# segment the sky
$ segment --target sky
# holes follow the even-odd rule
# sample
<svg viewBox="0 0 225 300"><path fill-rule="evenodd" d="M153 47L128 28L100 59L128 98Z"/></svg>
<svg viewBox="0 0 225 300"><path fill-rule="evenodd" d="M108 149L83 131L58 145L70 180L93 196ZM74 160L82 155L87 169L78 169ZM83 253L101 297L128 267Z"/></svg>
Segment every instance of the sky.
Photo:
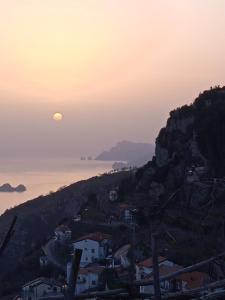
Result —
<svg viewBox="0 0 225 300"><path fill-rule="evenodd" d="M225 0L19 0L0 0L0 139L0 157L39 156L66 156L95 155L122 140L127 140L154 143L160 128L164 126L170 110L187 103L191 103L202 91L216 85L225 85L225 41L224 37L225 27ZM59 110L63 115L63 120L57 122L52 119L52 115Z"/></svg>

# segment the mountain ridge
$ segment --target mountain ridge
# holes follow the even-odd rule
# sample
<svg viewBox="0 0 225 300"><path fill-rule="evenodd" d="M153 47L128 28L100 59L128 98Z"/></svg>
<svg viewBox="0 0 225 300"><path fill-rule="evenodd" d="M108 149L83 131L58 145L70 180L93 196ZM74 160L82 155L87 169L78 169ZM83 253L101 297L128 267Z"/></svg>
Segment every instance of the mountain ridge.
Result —
<svg viewBox="0 0 225 300"><path fill-rule="evenodd" d="M120 165L126 167L138 167L142 166L150 160L151 160L153 155L154 155L155 150L155 146L152 144L135 142L127 141L122 141L120 142L119 142L109 150L108 151L104 151L96 157L97 160L110 161L117 161L116 166Z"/></svg>

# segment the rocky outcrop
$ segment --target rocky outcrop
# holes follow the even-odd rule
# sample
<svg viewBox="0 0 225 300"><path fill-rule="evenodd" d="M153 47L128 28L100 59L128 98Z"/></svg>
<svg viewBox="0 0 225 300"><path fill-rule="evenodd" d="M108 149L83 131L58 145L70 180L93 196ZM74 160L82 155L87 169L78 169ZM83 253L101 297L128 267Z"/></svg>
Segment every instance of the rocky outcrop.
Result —
<svg viewBox="0 0 225 300"><path fill-rule="evenodd" d="M26 187L25 186L21 184L16 187L12 187L10 184L6 183L7 184L2 184L4 185L0 186L0 192L24 192L26 191Z"/></svg>
<svg viewBox="0 0 225 300"><path fill-rule="evenodd" d="M179 164L185 163L186 169L191 167L192 165L199 166L204 166L208 168L209 176L222 177L225 175L225 88L215 88L203 93L195 100L193 104L184 106L175 110L170 113L170 117L167 122L167 126L161 130L156 141L156 163L158 167L161 167L167 165L172 162Z"/></svg>

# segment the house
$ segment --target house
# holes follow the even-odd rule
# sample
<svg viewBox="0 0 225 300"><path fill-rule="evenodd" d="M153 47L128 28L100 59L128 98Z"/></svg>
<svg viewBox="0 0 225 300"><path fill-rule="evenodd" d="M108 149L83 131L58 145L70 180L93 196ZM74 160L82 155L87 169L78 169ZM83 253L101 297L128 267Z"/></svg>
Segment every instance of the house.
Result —
<svg viewBox="0 0 225 300"><path fill-rule="evenodd" d="M181 278L177 277L179 278L175 278L160 282L161 291L173 292L182 290L184 283ZM167 265L161 264L159 267L159 276L165 276L171 273L173 273L181 269L183 267L176 265ZM140 293L145 294L150 294L154 293L154 285L152 284L144 286L140 286ZM153 280L153 269L148 275L147 274L143 280L144 281Z"/></svg>
<svg viewBox="0 0 225 300"><path fill-rule="evenodd" d="M125 203L123 203L118 205L117 205L114 210L114 214L117 219L117 220L128 223L132 222L134 218L134 216L137 210L135 207Z"/></svg>
<svg viewBox="0 0 225 300"><path fill-rule="evenodd" d="M164 292L170 292L183 291L195 288L198 288L202 286L207 283L208 283L209 279L208 275L204 273L195 271L194 272L186 273L177 276L177 277L173 278L160 282L161 291ZM159 266L159 276L165 276L172 273L176 272L183 268L182 266L176 265L166 265L163 264ZM140 293L145 294L149 294L154 293L154 288L153 284L149 284L151 285L144 286L140 286ZM153 273L151 273L145 277L144 281L153 280Z"/></svg>
<svg viewBox="0 0 225 300"><path fill-rule="evenodd" d="M63 224L61 225L59 225L55 230L55 236L56 240L64 242L66 241L70 241L71 239L72 232L71 231L68 226L67 226Z"/></svg>
<svg viewBox="0 0 225 300"><path fill-rule="evenodd" d="M117 201L118 197L118 193L117 190L111 190L109 193L109 199L112 203L113 202Z"/></svg>
<svg viewBox="0 0 225 300"><path fill-rule="evenodd" d="M183 288L183 290L187 290L191 289L198 288L208 283L209 283L210 279L208 274L202 272L196 271L192 271L194 272L185 273L179 276L179 278L181 278L184 283Z"/></svg>
<svg viewBox="0 0 225 300"><path fill-rule="evenodd" d="M80 268L77 279L77 281L75 293L76 295L80 294L85 291L92 289L92 290L99 287L98 286L101 284L101 273L103 272L104 268L103 266L96 265L95 263L84 268ZM68 263L67 268L67 282L68 282L71 270L71 263Z"/></svg>
<svg viewBox="0 0 225 300"><path fill-rule="evenodd" d="M145 279L148 275L152 273L153 269L153 261L151 257L140 262L136 265L136 278L137 280L141 280ZM170 261L166 258L161 256L158 257L159 266L164 265L164 266L168 266L172 267L174 264L174 263Z"/></svg>
<svg viewBox="0 0 225 300"><path fill-rule="evenodd" d="M111 237L110 235L99 232L94 232L96 233L91 233L80 238L74 242L73 243L73 249L79 249L83 250L80 264L82 267L94 262L96 262L100 260L105 259L107 255L109 244Z"/></svg>
<svg viewBox="0 0 225 300"><path fill-rule="evenodd" d="M59 282L53 279L43 278L45 277L41 277L36 279L25 284L22 288L22 299L25 300L38 300L44 297L55 295L61 295L62 288L62 284Z"/></svg>

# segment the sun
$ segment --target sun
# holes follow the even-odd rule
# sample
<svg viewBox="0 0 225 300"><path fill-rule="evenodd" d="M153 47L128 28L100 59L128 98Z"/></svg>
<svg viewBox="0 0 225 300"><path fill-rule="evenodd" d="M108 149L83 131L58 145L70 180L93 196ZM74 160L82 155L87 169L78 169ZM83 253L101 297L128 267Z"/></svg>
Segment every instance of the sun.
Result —
<svg viewBox="0 0 225 300"><path fill-rule="evenodd" d="M57 112L55 114L54 112L53 119L56 121L61 121L63 119L63 115L61 113Z"/></svg>

